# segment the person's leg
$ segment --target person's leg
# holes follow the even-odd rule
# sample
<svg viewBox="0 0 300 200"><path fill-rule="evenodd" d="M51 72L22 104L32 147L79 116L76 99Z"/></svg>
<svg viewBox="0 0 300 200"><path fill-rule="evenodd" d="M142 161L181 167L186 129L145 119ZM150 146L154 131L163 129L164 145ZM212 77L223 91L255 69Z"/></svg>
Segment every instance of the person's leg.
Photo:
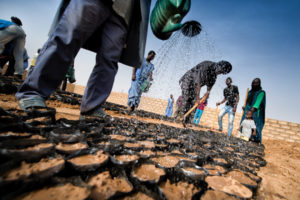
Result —
<svg viewBox="0 0 300 200"><path fill-rule="evenodd" d="M219 131L223 131L222 121L223 117L227 112L226 106L224 106L220 111L218 118L219 130Z"/></svg>
<svg viewBox="0 0 300 200"><path fill-rule="evenodd" d="M2 70L7 62L9 61L9 57L3 56L4 57L0 58L0 68L1 72L0 75L2 72Z"/></svg>
<svg viewBox="0 0 300 200"><path fill-rule="evenodd" d="M89 79L82 99L81 108L81 113L84 114L95 109L100 109L102 105L106 100L111 92L113 85L115 76L117 72L118 68L118 62L121 56L122 52L124 46L126 41L127 29L126 25L122 18L113 13L112 13L109 18L105 21L101 27L101 36L99 36L101 39L101 45L98 50L96 60L96 64L91 75Z"/></svg>
<svg viewBox="0 0 300 200"><path fill-rule="evenodd" d="M189 110L189 98L190 94L189 85L190 83L188 81L184 80L181 84L182 96L182 104L180 108L180 112L182 116Z"/></svg>
<svg viewBox="0 0 300 200"><path fill-rule="evenodd" d="M262 142L262 132L264 125L263 119L259 118L258 114L256 113L258 112L254 112L253 115L253 119L255 123L256 127L256 136L254 136L252 135L251 137L255 142L260 143Z"/></svg>
<svg viewBox="0 0 300 200"><path fill-rule="evenodd" d="M66 90L67 82L67 77L65 77L62 83L62 90L65 91Z"/></svg>
<svg viewBox="0 0 300 200"><path fill-rule="evenodd" d="M262 141L262 128L258 128L260 129L257 129L257 133L255 134L257 134L256 138L256 142L261 143Z"/></svg>
<svg viewBox="0 0 300 200"><path fill-rule="evenodd" d="M15 65L15 59L11 57L9 60L8 66L6 71L4 75L7 76L13 76L15 71L15 67L14 69Z"/></svg>
<svg viewBox="0 0 300 200"><path fill-rule="evenodd" d="M196 92L195 90L196 88L193 82L190 82L188 86L187 102L186 107L185 113L189 111L195 104L196 96ZM185 122L188 123L192 123L192 119L193 119L195 114L195 110L192 112L187 116L186 115Z"/></svg>
<svg viewBox="0 0 300 200"><path fill-rule="evenodd" d="M199 118L200 110L201 109L197 109L194 117L193 123L194 123L195 125L196 121L200 121L197 119Z"/></svg>
<svg viewBox="0 0 300 200"><path fill-rule="evenodd" d="M107 19L111 12L109 8L102 3L102 1L96 0L72 0L69 4L56 27L46 43L43 47L37 59L35 67L29 77L24 82L16 94L17 100L39 96L43 98L48 98L52 92L56 89L64 78L71 63L81 47L85 42L102 23Z"/></svg>
<svg viewBox="0 0 300 200"><path fill-rule="evenodd" d="M140 102L140 97L142 92L141 91L141 85L139 79L138 81L139 77L136 77L136 80L131 82L131 86L128 92L128 100L127 104L131 109L132 112L137 106L138 108L138 106Z"/></svg>
<svg viewBox="0 0 300 200"><path fill-rule="evenodd" d="M201 117L203 113L203 110L200 110L199 112L198 121L197 119L197 124L199 124Z"/></svg>
<svg viewBox="0 0 300 200"><path fill-rule="evenodd" d="M24 37L26 36L22 28L16 25L11 25L2 30L0 30L0 54L2 53L5 48L5 45L10 42L19 37Z"/></svg>
<svg viewBox="0 0 300 200"><path fill-rule="evenodd" d="M228 106L228 136L230 137L232 133L233 128L233 124L235 116L233 112L233 108L230 106Z"/></svg>
<svg viewBox="0 0 300 200"><path fill-rule="evenodd" d="M13 50L14 62L15 60L14 67L14 74L19 75L23 75L24 70L23 65L24 65L24 61L23 56L25 44L25 34L23 35L21 35L21 30L20 32L20 36L14 39L13 42L14 49Z"/></svg>
<svg viewBox="0 0 300 200"><path fill-rule="evenodd" d="M34 67L34 66L31 65L28 70L27 72L27 76L25 77L28 77L31 73Z"/></svg>
<svg viewBox="0 0 300 200"><path fill-rule="evenodd" d="M168 104L165 110L165 116L168 116L168 109L169 111Z"/></svg>
<svg viewBox="0 0 300 200"><path fill-rule="evenodd" d="M174 114L174 118L176 121L179 117L180 107L179 109L176 105L176 109Z"/></svg>

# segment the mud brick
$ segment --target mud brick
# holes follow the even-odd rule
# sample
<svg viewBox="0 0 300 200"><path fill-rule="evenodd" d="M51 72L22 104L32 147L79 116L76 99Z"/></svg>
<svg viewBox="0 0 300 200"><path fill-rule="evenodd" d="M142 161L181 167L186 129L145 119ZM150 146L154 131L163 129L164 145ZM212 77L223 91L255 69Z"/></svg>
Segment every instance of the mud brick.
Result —
<svg viewBox="0 0 300 200"><path fill-rule="evenodd" d="M269 135L273 135L272 132L272 131L265 129L264 129L262 133L265 135L265 134Z"/></svg>
<svg viewBox="0 0 300 200"><path fill-rule="evenodd" d="M286 121L278 121L279 124L284 125L288 125L288 122Z"/></svg>
<svg viewBox="0 0 300 200"><path fill-rule="evenodd" d="M278 136L274 138L281 140L285 140L287 138L280 136Z"/></svg>
<svg viewBox="0 0 300 200"><path fill-rule="evenodd" d="M286 133L288 133L290 135L297 135L297 133L296 132L291 130L287 130ZM300 135L300 134L299 133L299 135Z"/></svg>
<svg viewBox="0 0 300 200"><path fill-rule="evenodd" d="M288 134L281 134L280 136L285 138L289 138L291 136Z"/></svg>
<svg viewBox="0 0 300 200"><path fill-rule="evenodd" d="M278 130L278 128L276 127L269 126L268 129L274 131Z"/></svg>
<svg viewBox="0 0 300 200"><path fill-rule="evenodd" d="M290 128L291 130L299 132L300 135L300 127L295 126L291 126Z"/></svg>
<svg viewBox="0 0 300 200"><path fill-rule="evenodd" d="M288 125L292 127L300 127L300 124L291 122L289 122Z"/></svg>
<svg viewBox="0 0 300 200"><path fill-rule="evenodd" d="M274 135L267 135L267 138L274 138ZM264 138L264 135L263 136Z"/></svg>
<svg viewBox="0 0 300 200"><path fill-rule="evenodd" d="M272 123L271 126L277 128L275 127L280 128L280 125L278 124Z"/></svg>
<svg viewBox="0 0 300 200"><path fill-rule="evenodd" d="M290 126L286 125L280 125L281 128L286 129L290 129Z"/></svg>
<svg viewBox="0 0 300 200"><path fill-rule="evenodd" d="M266 119L267 122L272 123L278 123L278 120L272 119Z"/></svg>
<svg viewBox="0 0 300 200"><path fill-rule="evenodd" d="M274 129L267 127L269 128L264 127L263 130L263 132L272 132L273 130Z"/></svg>
<svg viewBox="0 0 300 200"><path fill-rule="evenodd" d="M291 136L288 138L296 140L300 140L300 136L294 135L292 136Z"/></svg>
<svg viewBox="0 0 300 200"><path fill-rule="evenodd" d="M281 135L282 133L283 132L277 131L272 131L272 135Z"/></svg>
<svg viewBox="0 0 300 200"><path fill-rule="evenodd" d="M293 131L287 131L287 132L290 136L294 135L298 135L297 132Z"/></svg>
<svg viewBox="0 0 300 200"><path fill-rule="evenodd" d="M296 140L290 139L286 139L286 141L294 143L295 141Z"/></svg>
<svg viewBox="0 0 300 200"><path fill-rule="evenodd" d="M274 136L270 133L264 133L263 131L263 136L269 137L270 136Z"/></svg>

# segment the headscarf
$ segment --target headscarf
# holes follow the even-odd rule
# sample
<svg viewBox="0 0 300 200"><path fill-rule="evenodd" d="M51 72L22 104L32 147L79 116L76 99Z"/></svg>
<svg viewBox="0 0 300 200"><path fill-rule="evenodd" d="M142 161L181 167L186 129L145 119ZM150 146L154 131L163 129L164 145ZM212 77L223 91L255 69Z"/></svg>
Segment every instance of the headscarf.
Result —
<svg viewBox="0 0 300 200"><path fill-rule="evenodd" d="M261 90L262 89L261 84L261 80L259 78L255 78L252 83L251 90L249 91L249 95L247 99L247 104L251 105L255 94L256 92ZM254 80L259 80L259 84L258 86L254 86L253 84Z"/></svg>

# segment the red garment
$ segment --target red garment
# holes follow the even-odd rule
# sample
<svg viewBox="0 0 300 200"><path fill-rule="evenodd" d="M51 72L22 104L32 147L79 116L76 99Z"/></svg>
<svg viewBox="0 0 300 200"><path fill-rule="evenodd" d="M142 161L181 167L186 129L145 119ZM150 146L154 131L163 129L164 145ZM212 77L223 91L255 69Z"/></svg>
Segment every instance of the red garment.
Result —
<svg viewBox="0 0 300 200"><path fill-rule="evenodd" d="M180 95L177 100L176 103L178 108L180 108L182 105L182 96Z"/></svg>
<svg viewBox="0 0 300 200"><path fill-rule="evenodd" d="M205 100L205 102L200 103L197 108L197 109L204 110L205 106L207 106L207 100Z"/></svg>

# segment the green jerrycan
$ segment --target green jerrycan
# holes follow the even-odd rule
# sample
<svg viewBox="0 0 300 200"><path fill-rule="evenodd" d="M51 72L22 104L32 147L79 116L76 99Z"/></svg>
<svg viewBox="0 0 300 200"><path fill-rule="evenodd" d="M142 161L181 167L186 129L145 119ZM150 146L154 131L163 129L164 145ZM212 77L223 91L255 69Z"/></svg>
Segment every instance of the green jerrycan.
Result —
<svg viewBox="0 0 300 200"><path fill-rule="evenodd" d="M159 38L160 39L165 40L169 38L173 32L181 28L182 24L180 23L183 18L188 12L190 8L191 4L191 0L157 0L155 6L152 11L150 18L150 22L151 28L155 36Z"/></svg>

